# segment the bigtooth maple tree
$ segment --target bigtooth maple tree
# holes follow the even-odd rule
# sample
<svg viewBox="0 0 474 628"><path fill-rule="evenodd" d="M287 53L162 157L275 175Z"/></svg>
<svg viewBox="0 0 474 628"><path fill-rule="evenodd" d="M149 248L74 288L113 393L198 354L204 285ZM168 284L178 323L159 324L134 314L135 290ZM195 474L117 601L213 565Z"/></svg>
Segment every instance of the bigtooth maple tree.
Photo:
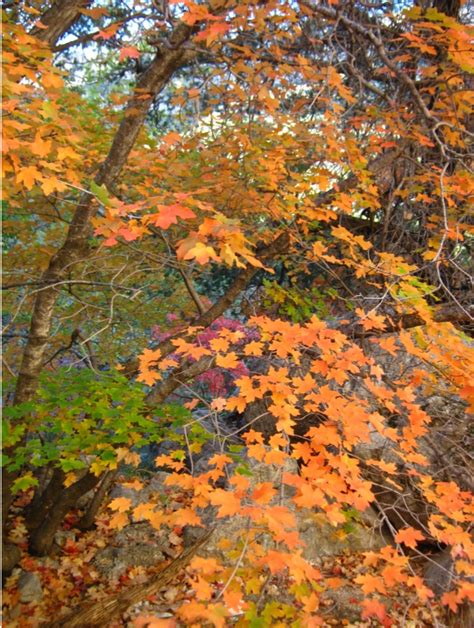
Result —
<svg viewBox="0 0 474 628"><path fill-rule="evenodd" d="M219 626L238 608L244 625L256 625L255 593L265 595L260 575L288 573L298 625L322 625L317 610L322 575L306 559L293 511L278 502L278 488L292 486L294 509L315 509L335 526L345 523L348 510L363 511L376 502L394 541L378 554L366 555L365 572L357 580L365 596L363 618L390 624L381 599L394 583L404 582L423 603L434 596L414 571L408 556L421 553L420 543L451 549L455 577L442 602L454 611L472 597L471 495L457 466L437 472L421 443L433 429L423 399L439 393L472 408L471 283L472 213L472 27L468 26L470 6L454 2L374 4L354 1L225 0L115 3L59 0L47 8L41 2L6 3L4 14L4 230L7 242L5 316L6 425L3 494L6 538L11 525L8 515L16 493L34 488L35 494L25 512L31 553L46 554L62 521L81 496L101 483L106 486L119 463L138 464L137 447L166 438L166 422L178 413L176 392L213 415L247 414L256 403L262 407L239 433L249 459L282 468L278 481L253 484L234 469L225 441L205 472L189 471L179 454L160 457L156 462L174 471L167 480L183 493L182 508L134 507L126 500L112 501L111 527L146 518L154 527L201 524L202 509L215 508L216 520L241 515L245 542L235 567L193 558L190 574L197 599L182 606L177 617L188 626L204 620ZM408 483L424 513L393 505ZM3 567L9 571L20 557L18 547L6 542ZM361 449L381 440L390 452L363 457ZM290 460L298 460L299 474L287 470ZM407 355L417 367L407 368Z"/></svg>

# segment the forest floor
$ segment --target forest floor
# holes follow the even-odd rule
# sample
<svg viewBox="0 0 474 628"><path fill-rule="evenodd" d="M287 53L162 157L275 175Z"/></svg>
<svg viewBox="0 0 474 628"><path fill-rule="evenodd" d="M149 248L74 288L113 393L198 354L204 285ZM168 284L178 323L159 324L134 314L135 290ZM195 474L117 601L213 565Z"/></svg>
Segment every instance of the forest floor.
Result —
<svg viewBox="0 0 474 628"><path fill-rule="evenodd" d="M4 625L14 628L33 628L49 625L88 603L101 600L112 595L119 597L132 586L148 582L151 577L158 573L184 549L183 529L179 527L157 531L144 523L132 524L119 531L110 526L111 513L106 507L100 512L94 530L83 532L76 527L82 511L71 512L56 536L56 542L50 557L35 557L28 554L27 533L23 520L19 517L13 521L10 537L22 550L22 558L18 567L5 581L3 595ZM323 626L403 626L409 628L425 628L446 626L443 607L433 601L423 605L409 588L395 582L390 591L390 599L384 599L388 609L387 616L361 620L361 601L364 595L355 584L355 580L363 571L364 553L346 551L342 554L322 559L318 566L323 576L319 604L316 614L323 618ZM195 598L194 582L184 568L170 584L128 609L119 620L111 619L109 627L146 628L171 628L188 625L177 619L177 611L183 604ZM262 619L261 626L292 626L299 609L291 607L291 598L285 611L285 593L292 584L284 575L267 576L262 573L263 590L254 598ZM251 626L245 618L245 610L236 609L225 625ZM225 583L212 583L213 596L217 598ZM23 507L30 496L24 495L17 502L17 508ZM282 615L280 623L276 617L279 611ZM268 621L264 620L268 610Z"/></svg>

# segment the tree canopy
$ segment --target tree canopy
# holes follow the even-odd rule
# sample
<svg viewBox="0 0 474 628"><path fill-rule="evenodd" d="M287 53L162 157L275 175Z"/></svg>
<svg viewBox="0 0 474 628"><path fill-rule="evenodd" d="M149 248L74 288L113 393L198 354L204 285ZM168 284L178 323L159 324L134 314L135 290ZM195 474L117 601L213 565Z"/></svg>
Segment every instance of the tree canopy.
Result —
<svg viewBox="0 0 474 628"><path fill-rule="evenodd" d="M472 304L473 195L472 160L473 46L472 5L457 1L389 2L284 0L57 0L53 2L4 2L3 158L4 308L3 315L4 427L3 442L4 570L51 553L59 530L73 525L113 532L143 520L159 533L168 529L182 548L186 531L222 527L231 519L241 523L236 539L223 539L218 553L203 557L204 537L166 568L166 583L185 570L190 592L167 621L154 617L135 625L325 626L321 592L342 585L309 560L297 522L301 512L310 512L341 533L364 512L375 511L387 542L379 551L365 553L357 577L362 625L399 625L391 616L390 589L404 586L407 617L413 600L431 610L426 625L438 625L433 603L461 617L473 593L472 496L469 475L469 412L473 409ZM164 473L163 498L136 504L130 497L105 498L113 483L125 479L139 491L144 474ZM439 598L419 569L419 558L447 553L450 579ZM79 611L66 625L104 625L113 615L93 620ZM285 589L285 600L270 599L273 581ZM255 466L274 470L266 479L258 477ZM141 594L131 591L121 600L136 601ZM159 574L149 587L166 584Z"/></svg>

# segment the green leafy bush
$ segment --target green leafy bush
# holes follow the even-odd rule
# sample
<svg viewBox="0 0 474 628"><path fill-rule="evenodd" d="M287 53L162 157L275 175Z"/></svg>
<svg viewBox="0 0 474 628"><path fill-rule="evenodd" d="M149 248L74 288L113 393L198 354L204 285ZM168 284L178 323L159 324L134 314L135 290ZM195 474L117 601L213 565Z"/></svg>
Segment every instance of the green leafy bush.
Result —
<svg viewBox="0 0 474 628"><path fill-rule="evenodd" d="M106 470L116 468L120 460L139 462L139 456L129 451L153 442L157 442L173 429L173 406L165 406L151 416L146 407L145 394L141 386L133 383L116 371L96 373L88 369L71 369L63 368L55 373L46 373L42 376L37 396L34 403L28 403L6 408L4 414L3 440L6 453L2 464L12 471L28 466L30 470L16 481L15 488L19 491L37 483L30 471L48 465L68 473L87 468L97 475ZM175 412L177 423L184 421L182 412ZM8 456L8 450L14 446L14 456Z"/></svg>

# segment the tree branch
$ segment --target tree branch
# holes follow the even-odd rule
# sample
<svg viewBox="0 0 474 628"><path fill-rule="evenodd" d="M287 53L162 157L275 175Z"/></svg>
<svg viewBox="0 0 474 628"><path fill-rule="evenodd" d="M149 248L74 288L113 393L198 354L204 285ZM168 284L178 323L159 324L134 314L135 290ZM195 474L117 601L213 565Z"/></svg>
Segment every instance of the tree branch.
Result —
<svg viewBox="0 0 474 628"><path fill-rule="evenodd" d="M390 333L394 333L402 329L408 329L426 325L428 321L416 312L402 314L393 314L383 330L365 330L359 322L350 323L342 326L334 325L340 331L353 338L363 338L376 336ZM474 320L474 306L469 306L467 310L463 311L458 306L447 303L432 309L432 319L437 323L448 322L455 324L472 324Z"/></svg>
<svg viewBox="0 0 474 628"><path fill-rule="evenodd" d="M32 35L45 42L52 48L56 43L67 31L71 26L81 15L81 10L92 4L92 0L56 0L46 12L39 19L40 24L46 27L34 26L31 31Z"/></svg>

